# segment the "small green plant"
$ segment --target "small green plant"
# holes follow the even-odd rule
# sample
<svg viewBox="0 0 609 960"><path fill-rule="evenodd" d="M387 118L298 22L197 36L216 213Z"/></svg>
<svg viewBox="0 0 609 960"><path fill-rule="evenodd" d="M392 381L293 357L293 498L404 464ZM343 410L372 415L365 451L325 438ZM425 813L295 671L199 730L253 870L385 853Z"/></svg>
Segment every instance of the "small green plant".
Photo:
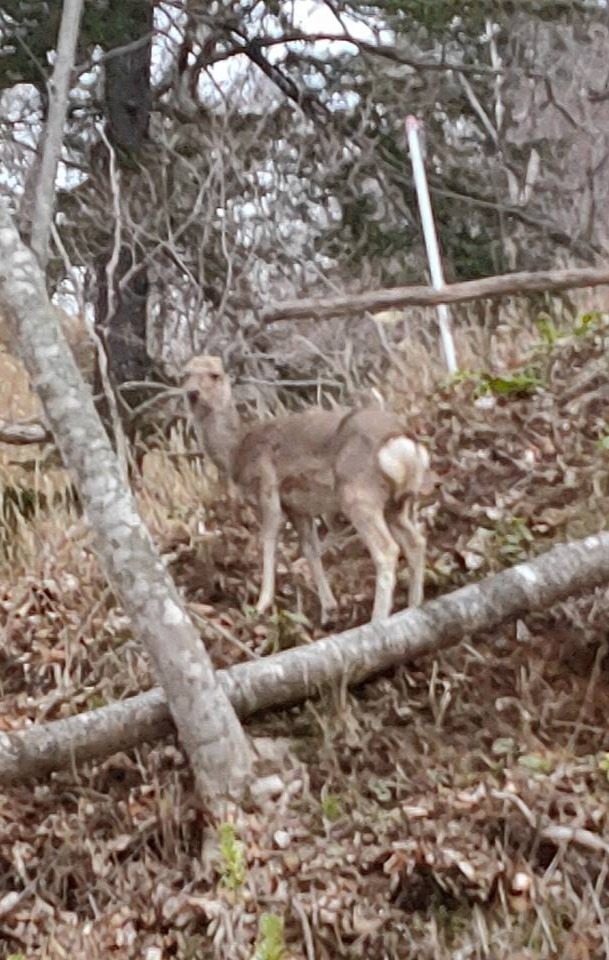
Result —
<svg viewBox="0 0 609 960"><path fill-rule="evenodd" d="M548 346L552 346L561 338L561 334L551 317L546 313L541 312L536 319L536 325L543 343Z"/></svg>
<svg viewBox="0 0 609 960"><path fill-rule="evenodd" d="M321 808L323 817L330 822L335 822L342 816L343 812L342 802L339 796L329 793L325 793L321 799Z"/></svg>
<svg viewBox="0 0 609 960"><path fill-rule="evenodd" d="M534 541L534 536L524 519L517 516L513 516L497 527L496 532L496 538L499 556L513 564L528 559L528 552L527 545Z"/></svg>
<svg viewBox="0 0 609 960"><path fill-rule="evenodd" d="M605 752L599 755L598 762L598 768L600 772L604 774L605 778L609 781L609 753Z"/></svg>
<svg viewBox="0 0 609 960"><path fill-rule="evenodd" d="M87 700L87 705L89 710L95 710L100 708L106 705L107 701L102 694L98 693L93 693Z"/></svg>
<svg viewBox="0 0 609 960"><path fill-rule="evenodd" d="M544 386L544 381L541 377L536 365L532 365L501 375L494 375L484 371L460 371L443 381L441 387L448 389L460 383L474 383L474 395L478 397L493 394L498 396L515 395L527 395L539 388Z"/></svg>
<svg viewBox="0 0 609 960"><path fill-rule="evenodd" d="M258 940L252 960L283 960L286 953L284 934L284 919L274 914L264 913L260 919Z"/></svg>
<svg viewBox="0 0 609 960"><path fill-rule="evenodd" d="M583 336L594 330L598 329L603 323L603 314L599 311L589 311L581 316L574 328L574 334L577 336Z"/></svg>
<svg viewBox="0 0 609 960"><path fill-rule="evenodd" d="M523 368L519 371L501 376L494 376L482 373L477 391L478 396L491 393L497 396L520 395L528 395L545 384L536 370Z"/></svg>
<svg viewBox="0 0 609 960"><path fill-rule="evenodd" d="M534 773L545 774L551 773L554 767L554 762L552 758L543 756L539 754L523 754L518 759L518 765Z"/></svg>
<svg viewBox="0 0 609 960"><path fill-rule="evenodd" d="M244 885L246 877L245 848L243 843L237 837L234 825L230 823L222 823L219 829L219 841L222 875L221 879L224 886L233 891L237 890Z"/></svg>
<svg viewBox="0 0 609 960"><path fill-rule="evenodd" d="M263 649L263 653L276 653L300 645L303 641L303 628L310 628L310 623L304 615L277 607L269 618L269 629L266 643Z"/></svg>

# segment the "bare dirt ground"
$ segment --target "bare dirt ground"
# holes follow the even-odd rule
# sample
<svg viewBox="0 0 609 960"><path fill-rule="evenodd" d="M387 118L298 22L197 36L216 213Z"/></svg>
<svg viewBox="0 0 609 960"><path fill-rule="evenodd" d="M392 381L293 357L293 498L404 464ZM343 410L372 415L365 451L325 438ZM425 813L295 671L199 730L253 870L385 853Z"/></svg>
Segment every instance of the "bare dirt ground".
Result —
<svg viewBox="0 0 609 960"><path fill-rule="evenodd" d="M378 678L355 691L337 690L320 701L256 718L247 726L252 735L283 745L282 787L264 818L253 806L216 834L194 802L191 776L176 743L167 741L4 791L0 798L0 957L266 960L495 958L499 960L608 958L609 780L607 617L609 593L599 590ZM427 596L435 596L569 539L606 527L609 502L608 327L591 315L560 339L548 328L536 345L485 374L476 372L424 394L418 384L389 390L390 403L405 410L430 447L443 484L421 510L429 531ZM8 453L2 465L4 489L0 530L0 731L48 721L132 695L154 683L145 657L102 579L84 527L59 475L10 466ZM201 632L218 667L319 637L316 601L304 566L287 536L282 559L278 613L258 620L250 610L259 574L254 522L214 496L199 468L156 452L148 461L140 505L196 616L208 616ZM364 550L347 531L333 529L326 560L341 603L340 629L367 619L374 574ZM402 582L396 606L406 603L406 582Z"/></svg>

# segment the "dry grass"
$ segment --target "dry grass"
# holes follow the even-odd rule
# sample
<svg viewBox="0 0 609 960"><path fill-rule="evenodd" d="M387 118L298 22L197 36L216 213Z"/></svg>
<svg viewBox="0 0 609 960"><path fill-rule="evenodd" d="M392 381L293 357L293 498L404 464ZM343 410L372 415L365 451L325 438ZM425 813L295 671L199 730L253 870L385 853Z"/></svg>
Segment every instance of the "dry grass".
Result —
<svg viewBox="0 0 609 960"><path fill-rule="evenodd" d="M35 416L39 411L39 403L30 388L26 373L20 361L0 348L0 409L2 418L8 420L16 420Z"/></svg>
<svg viewBox="0 0 609 960"><path fill-rule="evenodd" d="M0 956L116 958L215 958L419 960L609 957L607 870L609 864L606 628L609 594L599 591L508 627L495 635L400 669L353 692L337 690L322 701L256 719L249 730L285 747L273 804L263 815L252 805L219 840L193 802L191 774L174 743L163 743L5 792L0 800ZM603 327L530 351L535 332L496 334L494 347L469 337L473 371L485 367L496 379L477 376L438 388L434 364L423 349L403 345L417 378L388 385L392 402L407 409L432 446L444 486L423 511L430 528L429 595L445 591L562 540L606 525L609 492L605 446L609 332ZM84 526L65 491L63 476L41 471L30 479L36 505L25 520L18 511L4 520L0 565L1 683L0 729L9 730L82 711L131 694L153 682L145 657L103 582ZM316 602L305 572L288 540L281 569L279 613L257 621L248 610L259 574L255 530L248 515L232 512L194 463L157 452L148 458L140 505L194 612L209 615L202 633L217 666L315 638ZM371 609L373 570L357 540L335 534L327 557L341 603L341 628L363 620Z"/></svg>

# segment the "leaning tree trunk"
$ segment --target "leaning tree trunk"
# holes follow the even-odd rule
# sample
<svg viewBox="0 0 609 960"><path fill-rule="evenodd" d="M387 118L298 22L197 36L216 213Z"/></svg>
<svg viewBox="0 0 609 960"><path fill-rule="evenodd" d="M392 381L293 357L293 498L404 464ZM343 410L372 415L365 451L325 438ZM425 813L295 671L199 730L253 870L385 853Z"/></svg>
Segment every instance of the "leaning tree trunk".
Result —
<svg viewBox="0 0 609 960"><path fill-rule="evenodd" d="M133 630L149 650L166 693L178 734L192 765L201 795L217 801L221 796L240 791L249 776L251 758L246 736L226 695L220 685L200 639L185 610L176 589L160 559L138 512L133 496L123 482L117 459L96 413L91 395L81 376L49 303L42 273L32 253L22 243L10 216L0 207L0 306L13 321L15 344L39 396L62 457L75 482L95 537L97 553L111 584L132 624Z"/></svg>

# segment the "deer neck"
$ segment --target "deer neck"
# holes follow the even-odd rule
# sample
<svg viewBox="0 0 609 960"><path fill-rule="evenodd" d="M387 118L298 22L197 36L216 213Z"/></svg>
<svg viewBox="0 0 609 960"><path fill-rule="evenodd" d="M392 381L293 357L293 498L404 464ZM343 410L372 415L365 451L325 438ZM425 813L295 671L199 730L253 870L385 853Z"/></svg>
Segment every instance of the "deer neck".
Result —
<svg viewBox="0 0 609 960"><path fill-rule="evenodd" d="M243 429L242 420L232 400L229 405L219 410L206 410L198 419L198 423L200 439L207 453L217 468L228 476L232 477L235 452L242 436Z"/></svg>

